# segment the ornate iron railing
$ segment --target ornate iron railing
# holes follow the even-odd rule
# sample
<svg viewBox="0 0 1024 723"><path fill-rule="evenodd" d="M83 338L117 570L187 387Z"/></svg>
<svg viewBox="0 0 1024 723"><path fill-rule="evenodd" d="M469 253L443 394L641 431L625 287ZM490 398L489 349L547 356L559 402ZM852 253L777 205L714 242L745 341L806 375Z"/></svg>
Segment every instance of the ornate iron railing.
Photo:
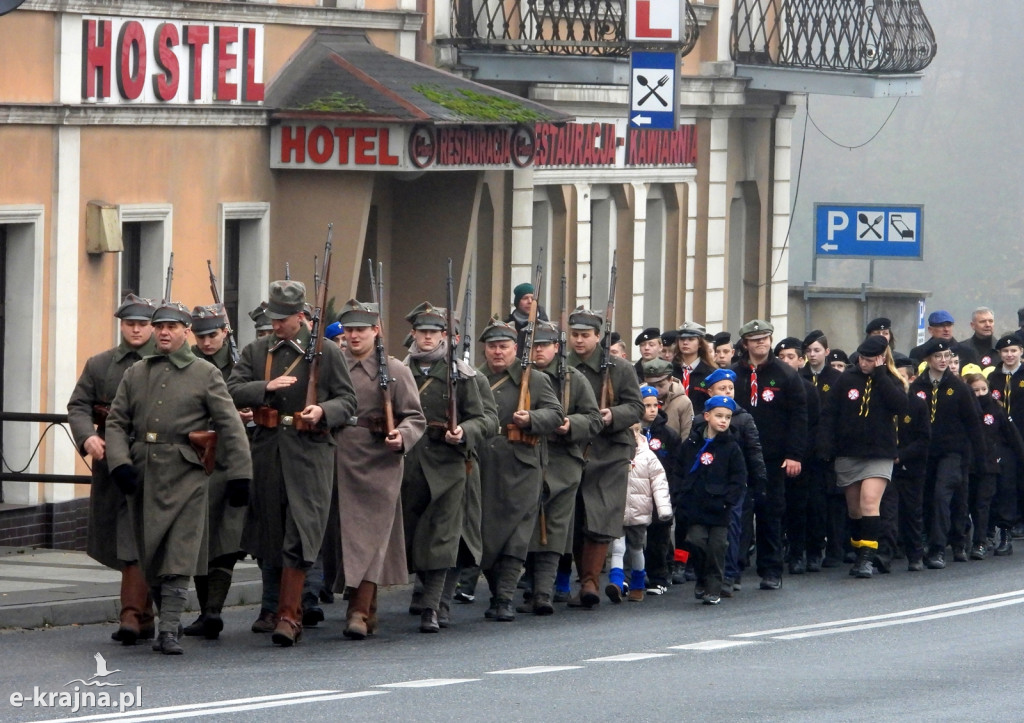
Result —
<svg viewBox="0 0 1024 723"><path fill-rule="evenodd" d="M626 56L629 50L625 30L625 0L455 0L452 17L452 43L462 48L498 50L504 52L586 56ZM682 50L683 56L692 50L699 36L698 22L691 4L686 0L686 33Z"/></svg>
<svg viewBox="0 0 1024 723"><path fill-rule="evenodd" d="M826 70L884 73L902 73L917 72L929 65L936 53L936 38L918 0L736 0L731 39L731 54L734 61L747 64Z"/></svg>

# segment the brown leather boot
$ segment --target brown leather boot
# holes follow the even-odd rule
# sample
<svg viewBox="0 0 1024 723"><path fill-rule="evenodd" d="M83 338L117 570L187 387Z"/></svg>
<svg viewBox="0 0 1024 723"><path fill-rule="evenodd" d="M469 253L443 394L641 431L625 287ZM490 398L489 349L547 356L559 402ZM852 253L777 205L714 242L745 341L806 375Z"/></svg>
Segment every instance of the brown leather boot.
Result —
<svg viewBox="0 0 1024 723"><path fill-rule="evenodd" d="M607 551L608 543L599 543L588 540L584 540L581 558L582 568L580 572L581 585L580 592L580 603L582 607L587 608L595 607L600 603L599 582Z"/></svg>
<svg viewBox="0 0 1024 723"><path fill-rule="evenodd" d="M367 630L368 634L375 634L378 628L378 617L377 613L378 609L378 590L375 584L370 608L369 616L367 619Z"/></svg>
<svg viewBox="0 0 1024 723"><path fill-rule="evenodd" d="M121 607L119 619L119 629L112 636L113 640L118 640L124 645L134 645L142 635L142 616L147 604L148 588L138 563L126 565L122 570L121 587L120 593ZM150 628L152 631L152 620L150 620Z"/></svg>
<svg viewBox="0 0 1024 723"><path fill-rule="evenodd" d="M356 640L362 640L370 633L369 622L376 591L377 584L363 580L359 585L350 595L347 616L347 625L343 633L346 637Z"/></svg>
<svg viewBox="0 0 1024 723"><path fill-rule="evenodd" d="M156 638L156 609L154 600L147 585L145 601L145 607L140 616L140 629L139 640L150 640Z"/></svg>
<svg viewBox="0 0 1024 723"><path fill-rule="evenodd" d="M272 636L273 643L285 647L290 647L300 641L302 632L302 612L301 599L306 576L304 570L290 567L282 568L277 617L278 621Z"/></svg>

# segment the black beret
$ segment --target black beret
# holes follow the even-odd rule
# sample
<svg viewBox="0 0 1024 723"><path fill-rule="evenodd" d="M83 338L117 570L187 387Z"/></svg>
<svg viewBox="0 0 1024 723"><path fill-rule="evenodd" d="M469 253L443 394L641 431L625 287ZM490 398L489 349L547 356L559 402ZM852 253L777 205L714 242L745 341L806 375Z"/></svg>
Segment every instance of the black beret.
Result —
<svg viewBox="0 0 1024 723"><path fill-rule="evenodd" d="M839 349L832 349L828 357L829 362L839 361L845 364L849 364L849 359L847 355L843 350Z"/></svg>
<svg viewBox="0 0 1024 723"><path fill-rule="evenodd" d="M906 367L911 368L916 368L917 364L911 357L898 352L893 355L894 359L894 363L897 368L902 368Z"/></svg>
<svg viewBox="0 0 1024 723"><path fill-rule="evenodd" d="M639 345L644 342L661 338L661 331L657 328L651 327L645 329L635 338L634 343L635 345Z"/></svg>
<svg viewBox="0 0 1024 723"><path fill-rule="evenodd" d="M814 343L819 341L825 337L825 335L823 331L819 329L815 329L808 333L804 339L802 344L805 349Z"/></svg>
<svg viewBox="0 0 1024 723"><path fill-rule="evenodd" d="M884 317L880 317L872 320L868 323L865 332L869 334L875 331L888 330L892 329L892 323L890 319Z"/></svg>
<svg viewBox="0 0 1024 723"><path fill-rule="evenodd" d="M661 338L664 345L669 345L673 344L677 341L678 337L678 332L675 330L667 330L662 334Z"/></svg>
<svg viewBox="0 0 1024 723"><path fill-rule="evenodd" d="M869 357L876 357L882 355L888 347L888 343L886 339L879 335L870 335L857 347L857 353L862 356Z"/></svg>
<svg viewBox="0 0 1024 723"><path fill-rule="evenodd" d="M994 348L999 351L1009 346L1015 345L1024 348L1024 342L1016 333L1011 333L1000 337L996 343Z"/></svg>
<svg viewBox="0 0 1024 723"><path fill-rule="evenodd" d="M939 352L952 350L952 344L949 340L932 337L921 348L920 353L923 358L927 357Z"/></svg>
<svg viewBox="0 0 1024 723"><path fill-rule="evenodd" d="M801 340L795 337L786 337L777 343L773 352L777 355L783 350L792 349L802 353L802 344Z"/></svg>
<svg viewBox="0 0 1024 723"><path fill-rule="evenodd" d="M720 332L715 334L713 338L713 345L716 347L727 344L731 343L731 336L729 332Z"/></svg>

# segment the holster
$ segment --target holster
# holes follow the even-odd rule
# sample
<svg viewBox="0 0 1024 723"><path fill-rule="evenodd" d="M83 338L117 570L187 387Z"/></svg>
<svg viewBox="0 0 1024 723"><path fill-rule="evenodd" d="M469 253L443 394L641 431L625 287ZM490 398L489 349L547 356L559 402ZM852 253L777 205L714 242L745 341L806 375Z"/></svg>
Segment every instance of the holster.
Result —
<svg viewBox="0 0 1024 723"><path fill-rule="evenodd" d="M214 471L216 459L217 432L204 430L189 432L188 436L189 443L198 456L203 466L206 475L210 475Z"/></svg>
<svg viewBox="0 0 1024 723"><path fill-rule="evenodd" d="M531 434L524 431L515 424L508 424L506 427L506 435L510 443L519 444L523 444L529 446L535 446L540 442L540 435Z"/></svg>
<svg viewBox="0 0 1024 723"><path fill-rule="evenodd" d="M102 434L105 430L105 423L110 411L109 405L95 404L97 405L93 405L92 421L96 425L97 431Z"/></svg>

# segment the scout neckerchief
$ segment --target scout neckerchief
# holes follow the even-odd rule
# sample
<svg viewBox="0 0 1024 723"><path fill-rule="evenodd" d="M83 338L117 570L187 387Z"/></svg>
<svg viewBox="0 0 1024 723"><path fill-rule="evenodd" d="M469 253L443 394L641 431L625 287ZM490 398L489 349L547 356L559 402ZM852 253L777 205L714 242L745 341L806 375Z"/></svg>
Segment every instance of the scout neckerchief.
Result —
<svg viewBox="0 0 1024 723"><path fill-rule="evenodd" d="M1004 372L1005 379L1003 399L1003 405L1006 412L1007 416L1011 416L1011 375Z"/></svg>
<svg viewBox="0 0 1024 723"><path fill-rule="evenodd" d="M756 365L751 364L751 377L750 382L751 398L750 400L751 406L756 407L758 399L758 389Z"/></svg>
<svg viewBox="0 0 1024 723"><path fill-rule="evenodd" d="M940 384L940 379L932 380L932 390L930 410L930 421L934 424L936 415L939 384Z"/></svg>
<svg viewBox="0 0 1024 723"><path fill-rule="evenodd" d="M692 367L687 365L682 365L682 381L683 393L688 395L690 388L690 376Z"/></svg>
<svg viewBox="0 0 1024 723"><path fill-rule="evenodd" d="M861 406L858 415L859 416L867 417L869 413L869 406L872 387L872 379L869 377L866 382L864 391L861 402Z"/></svg>

